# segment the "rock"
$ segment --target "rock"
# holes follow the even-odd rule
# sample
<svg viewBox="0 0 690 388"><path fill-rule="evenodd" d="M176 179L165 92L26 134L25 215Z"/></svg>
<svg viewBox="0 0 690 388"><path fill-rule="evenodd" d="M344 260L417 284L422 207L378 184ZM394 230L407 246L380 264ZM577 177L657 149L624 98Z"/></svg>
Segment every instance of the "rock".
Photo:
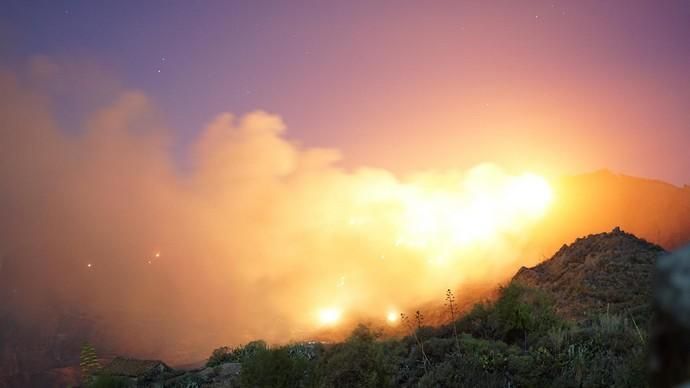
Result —
<svg viewBox="0 0 690 388"><path fill-rule="evenodd" d="M654 310L655 314L652 334L650 367L652 375L652 382L655 387L675 387L681 384L690 384L690 246L663 257L658 262L656 268L654 298Z"/></svg>

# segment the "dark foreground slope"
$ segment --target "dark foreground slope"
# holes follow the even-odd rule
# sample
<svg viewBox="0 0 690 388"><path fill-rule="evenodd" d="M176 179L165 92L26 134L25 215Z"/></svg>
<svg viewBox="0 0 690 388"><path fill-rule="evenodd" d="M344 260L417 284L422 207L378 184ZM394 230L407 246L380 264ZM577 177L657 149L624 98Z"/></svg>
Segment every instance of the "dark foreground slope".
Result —
<svg viewBox="0 0 690 388"><path fill-rule="evenodd" d="M665 250L615 228L612 232L586 236L561 249L550 259L532 269L523 268L508 285L500 289L496 300L475 305L471 311L444 326L428 327L423 325L424 310L418 316L411 311L407 336L391 338L378 328L359 326L345 342L327 344L312 342L270 347L260 340L235 349L224 347L215 350L209 359L207 368L148 381L151 386L293 387L611 387L648 387L647 364L647 346L649 339L651 278L655 263ZM240 373L225 373L226 369Z"/></svg>
<svg viewBox="0 0 690 388"><path fill-rule="evenodd" d="M660 246L650 243L615 227L611 232L592 235L578 239L570 245L565 245L551 258L532 268L521 268L512 280L520 283L546 291L554 298L556 311L564 317L578 320L606 312L644 317L649 317L654 265L658 257L665 252Z"/></svg>

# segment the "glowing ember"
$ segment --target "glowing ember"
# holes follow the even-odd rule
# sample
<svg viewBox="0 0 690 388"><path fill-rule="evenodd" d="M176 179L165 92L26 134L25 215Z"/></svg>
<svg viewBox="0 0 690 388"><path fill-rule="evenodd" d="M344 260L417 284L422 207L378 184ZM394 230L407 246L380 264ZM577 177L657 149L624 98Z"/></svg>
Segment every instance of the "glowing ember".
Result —
<svg viewBox="0 0 690 388"><path fill-rule="evenodd" d="M396 323L397 322L399 317L398 313L394 311L389 311L386 318L389 323L392 324Z"/></svg>
<svg viewBox="0 0 690 388"><path fill-rule="evenodd" d="M342 314L341 310L337 308L327 308L319 311L319 315L318 313L320 323L324 325L333 325L337 323L340 319Z"/></svg>

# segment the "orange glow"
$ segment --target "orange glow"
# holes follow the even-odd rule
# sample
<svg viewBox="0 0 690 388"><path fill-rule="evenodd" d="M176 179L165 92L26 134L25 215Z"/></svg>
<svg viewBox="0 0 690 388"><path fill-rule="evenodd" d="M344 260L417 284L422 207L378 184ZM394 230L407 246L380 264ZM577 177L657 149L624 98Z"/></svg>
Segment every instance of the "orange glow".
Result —
<svg viewBox="0 0 690 388"><path fill-rule="evenodd" d="M386 317L386 319L389 324L396 324L399 318L399 314L397 312L393 311L389 311Z"/></svg>
<svg viewBox="0 0 690 388"><path fill-rule="evenodd" d="M494 287L541 254L525 241L551 206L551 184L536 174L502 169L493 164L483 164L468 170L433 170L398 176L385 169L369 167L352 170L337 166L338 150L304 148L284 138L281 118L260 111L240 117L222 113L205 129L192 150L194 170L182 177L176 175L161 139L132 137L123 127L120 142L111 142L112 133L95 131L81 142L70 140L44 142L49 163L17 153L32 171L50 171L49 165L67 165L63 181L50 178L46 186L59 181L70 189L47 205L57 209L41 233L62 232L50 240L60 242L54 252L88 263L95 257L112 267L120 278L88 268L104 287L101 294L87 294L95 307L125 328L139 323L139 311L154 309L161 317L171 311L184 317L165 335L190 337L192 325L203 324L216 334L194 344L205 353L223 337L234 344L260 337L270 342L307 338L321 330L336 334L349 331L353 322L379 321L392 326L401 323L397 315L441 299L448 288L468 289L477 285ZM97 305L126 276L128 283L122 299L133 307L128 315L120 315L121 305ZM135 189L137 200L125 214L111 204L120 199L112 184ZM105 117L127 117L143 103L140 97L129 95ZM110 233L96 233L88 244L82 244L82 237L103 220L115 220ZM119 171L123 157L139 167L133 175L123 173L110 176L102 171ZM32 195L17 195L17 208L42 209ZM85 216L69 228L61 227L77 208ZM146 350L144 344L132 343L132 350ZM73 200L68 207L57 200L65 197ZM162 258L164 250L166 266L156 266ZM473 295L468 292L459 297L470 299ZM24 182L19 176L8 181ZM160 331L152 324L151 334ZM150 271L140 271L144 263Z"/></svg>
<svg viewBox="0 0 690 388"><path fill-rule="evenodd" d="M318 317L320 324L330 326L337 324L341 320L342 311L341 309L332 307L333 308L326 308L319 311Z"/></svg>
<svg viewBox="0 0 690 388"><path fill-rule="evenodd" d="M515 176L508 175L491 165L482 165L472 170L464 182L458 182L458 186L454 187L427 186L417 185L402 191L400 196L404 209L396 244L426 252L432 262L442 264L451 254L479 242L488 242L504 233L525 228L543 216L553 199L553 190L545 179L533 173L526 173Z"/></svg>
<svg viewBox="0 0 690 388"><path fill-rule="evenodd" d="M489 276L499 276L501 266L491 274L485 269L505 263L510 268L514 246L506 242L513 236L524 233L546 214L554 198L553 190L545 178L532 173L512 175L494 165L484 163L462 176L417 176L403 182L389 181L385 176L373 175L359 181L353 188L357 206L345 210L345 231L349 231L376 250L376 255L360 254L364 260L356 265L351 256L360 247L343 245L342 256L335 256L353 264L352 270L359 274L359 278L340 273L322 283L318 279L313 287L318 292L336 300L339 307L319 310L317 322L321 325L333 325L340 321L343 309L380 309L387 287L380 281L390 275L390 285L406 284L405 289L396 292L407 297L385 302L397 303L416 298L422 300L435 297L437 285L444 284L454 287L465 279L473 281ZM329 206L324 208L324 218L338 217L341 208L339 203L337 208ZM398 318L398 311L385 310L387 323L394 324ZM324 264L326 273L342 264L335 260ZM318 307L323 301L314 299L313 304ZM372 276L377 270L382 275Z"/></svg>

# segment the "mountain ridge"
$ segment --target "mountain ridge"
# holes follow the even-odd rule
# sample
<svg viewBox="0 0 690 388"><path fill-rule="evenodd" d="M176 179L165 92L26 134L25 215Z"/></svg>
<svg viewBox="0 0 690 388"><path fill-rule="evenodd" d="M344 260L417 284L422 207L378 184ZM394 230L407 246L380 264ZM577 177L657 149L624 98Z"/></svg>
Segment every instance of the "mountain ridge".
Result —
<svg viewBox="0 0 690 388"><path fill-rule="evenodd" d="M525 285L541 289L553 296L557 311L569 319L582 320L604 312L628 315L645 321L650 314L651 293L653 282L653 273L656 260L668 252L660 246L639 238L616 227L611 231L579 238L569 245L565 244L549 259L531 268L522 267L511 280Z"/></svg>

